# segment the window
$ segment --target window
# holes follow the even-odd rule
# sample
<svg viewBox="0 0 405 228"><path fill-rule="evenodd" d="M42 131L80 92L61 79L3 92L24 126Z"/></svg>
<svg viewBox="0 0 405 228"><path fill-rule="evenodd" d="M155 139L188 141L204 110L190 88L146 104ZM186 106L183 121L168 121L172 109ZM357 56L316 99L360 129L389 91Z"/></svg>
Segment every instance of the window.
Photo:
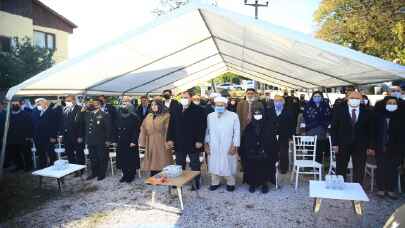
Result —
<svg viewBox="0 0 405 228"><path fill-rule="evenodd" d="M34 31L34 45L43 48L47 48L53 50L55 49L55 35L50 33L47 33L39 31Z"/></svg>
<svg viewBox="0 0 405 228"><path fill-rule="evenodd" d="M0 51L10 52L11 50L11 38L3 36L0 36Z"/></svg>

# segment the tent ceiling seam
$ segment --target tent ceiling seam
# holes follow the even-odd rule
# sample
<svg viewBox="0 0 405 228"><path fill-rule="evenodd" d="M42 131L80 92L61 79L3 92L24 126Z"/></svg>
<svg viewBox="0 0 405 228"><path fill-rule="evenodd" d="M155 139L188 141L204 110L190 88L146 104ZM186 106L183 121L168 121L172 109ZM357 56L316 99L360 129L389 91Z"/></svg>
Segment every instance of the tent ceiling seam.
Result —
<svg viewBox="0 0 405 228"><path fill-rule="evenodd" d="M251 73L247 72L242 69L243 70L232 68L234 67L230 67L231 71L232 71L236 73L241 73L245 74L250 75L253 77L259 78L260 79L266 82L267 83L275 85L282 87L287 87L285 88L293 89L295 90L296 88L286 85L282 85L278 83L269 81L269 80Z"/></svg>

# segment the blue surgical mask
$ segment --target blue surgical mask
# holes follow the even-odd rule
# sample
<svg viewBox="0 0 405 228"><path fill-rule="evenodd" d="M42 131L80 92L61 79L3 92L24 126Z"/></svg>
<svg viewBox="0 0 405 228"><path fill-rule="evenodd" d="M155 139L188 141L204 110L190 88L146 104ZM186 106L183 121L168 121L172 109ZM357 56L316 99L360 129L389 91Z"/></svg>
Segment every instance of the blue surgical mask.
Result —
<svg viewBox="0 0 405 228"><path fill-rule="evenodd" d="M283 102L277 101L278 102L274 102L275 109L277 110L281 110L283 107Z"/></svg>
<svg viewBox="0 0 405 228"><path fill-rule="evenodd" d="M219 113L223 113L225 111L225 107L220 106L216 106L215 108L215 112Z"/></svg>
<svg viewBox="0 0 405 228"><path fill-rule="evenodd" d="M312 98L314 103L318 104L322 101L322 97L320 96L315 96Z"/></svg>
<svg viewBox="0 0 405 228"><path fill-rule="evenodd" d="M397 91L393 92L392 91L391 96L398 98L396 99L399 99L401 98L401 92Z"/></svg>

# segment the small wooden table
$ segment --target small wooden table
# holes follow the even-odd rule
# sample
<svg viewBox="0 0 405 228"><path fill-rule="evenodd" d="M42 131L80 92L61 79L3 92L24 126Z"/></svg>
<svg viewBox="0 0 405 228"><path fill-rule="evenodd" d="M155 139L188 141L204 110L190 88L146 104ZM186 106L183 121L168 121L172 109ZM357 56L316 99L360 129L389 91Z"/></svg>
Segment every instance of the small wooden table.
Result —
<svg viewBox="0 0 405 228"><path fill-rule="evenodd" d="M340 190L330 189L326 188L326 181L315 181L311 180L309 188L310 194L309 192L311 198L314 198L313 210L315 214L319 214L321 203L321 199L347 200L352 201L353 208L356 215L360 216L362 220L361 222L363 227L363 210L361 202L366 202L370 200L359 183L344 183L344 189ZM319 217L317 215L316 219Z"/></svg>
<svg viewBox="0 0 405 228"><path fill-rule="evenodd" d="M195 189L198 198L199 196L197 186L195 185L195 181L193 181L196 177L200 175L200 171L196 171L184 170L181 176L174 178L168 178L166 182L157 184L155 183L154 182L152 178L154 178L157 176L161 176L162 174L163 173L159 173L152 177L150 177L145 180L145 184L160 186L168 186L169 191L169 195L171 193L171 189L172 187L176 187L179 199L181 210L182 212L184 209L182 193L182 187L188 183L192 181L192 183ZM155 201L155 191L152 191L152 205Z"/></svg>
<svg viewBox="0 0 405 228"><path fill-rule="evenodd" d="M42 185L42 178L45 177L56 178L58 185L59 192L63 191L62 190L61 188L62 178L75 172L80 171L86 168L86 166L84 165L70 164L65 168L67 169L59 170L57 169L53 166L52 166L39 170L33 172L32 175L39 176L40 180L40 188Z"/></svg>

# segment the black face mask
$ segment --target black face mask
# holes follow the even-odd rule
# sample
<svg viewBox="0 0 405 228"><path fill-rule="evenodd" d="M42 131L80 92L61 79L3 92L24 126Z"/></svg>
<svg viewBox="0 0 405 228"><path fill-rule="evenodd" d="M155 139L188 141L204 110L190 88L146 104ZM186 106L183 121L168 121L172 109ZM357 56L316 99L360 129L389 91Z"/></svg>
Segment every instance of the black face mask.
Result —
<svg viewBox="0 0 405 228"><path fill-rule="evenodd" d="M20 110L20 106L18 105L12 105L12 109L11 107L12 111L16 111L15 112Z"/></svg>
<svg viewBox="0 0 405 228"><path fill-rule="evenodd" d="M86 110L93 111L96 109L94 105L90 105L86 108L88 109Z"/></svg>
<svg viewBox="0 0 405 228"><path fill-rule="evenodd" d="M168 100L169 99L172 97L168 94L164 94L163 97Z"/></svg>
<svg viewBox="0 0 405 228"><path fill-rule="evenodd" d="M123 114L125 114L129 113L129 111L127 107L121 107L120 109Z"/></svg>

